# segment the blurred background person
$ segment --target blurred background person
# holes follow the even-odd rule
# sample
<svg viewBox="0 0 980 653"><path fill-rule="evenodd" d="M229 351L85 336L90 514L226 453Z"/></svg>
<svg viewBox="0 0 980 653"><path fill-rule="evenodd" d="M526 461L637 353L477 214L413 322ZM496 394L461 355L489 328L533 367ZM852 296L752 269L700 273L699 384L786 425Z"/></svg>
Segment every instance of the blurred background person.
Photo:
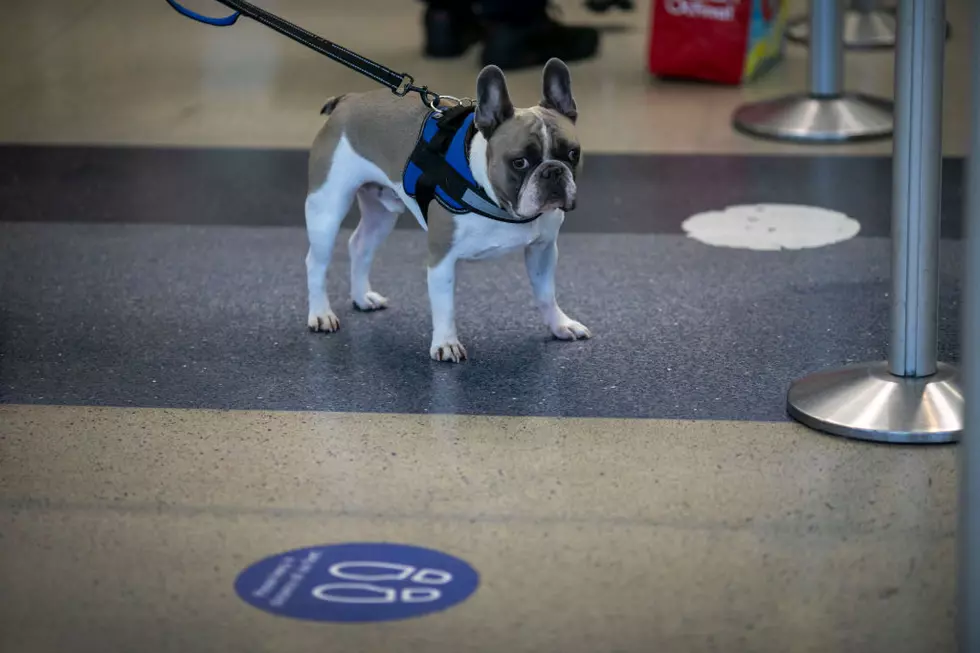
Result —
<svg viewBox="0 0 980 653"><path fill-rule="evenodd" d="M540 66L553 56L571 62L590 58L596 55L599 45L599 31L590 27L565 25L551 16L549 0L423 0L427 5L424 16L424 54L436 58L451 58L461 56L478 43L483 42L482 65L496 65L505 70Z"/></svg>

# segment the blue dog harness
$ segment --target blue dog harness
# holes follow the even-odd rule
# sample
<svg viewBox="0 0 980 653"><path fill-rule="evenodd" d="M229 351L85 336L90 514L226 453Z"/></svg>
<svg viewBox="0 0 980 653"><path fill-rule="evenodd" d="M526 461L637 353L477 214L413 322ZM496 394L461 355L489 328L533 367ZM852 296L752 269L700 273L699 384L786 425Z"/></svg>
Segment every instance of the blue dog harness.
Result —
<svg viewBox="0 0 980 653"><path fill-rule="evenodd" d="M520 224L534 221L538 216L526 219L516 218L497 205L476 182L469 165L467 146L474 131L475 108L461 105L441 112L430 112L422 124L418 141L404 169L402 181L406 194L416 200L424 220L428 223L428 210L431 202L435 200L448 211L455 214L475 213L497 221Z"/></svg>

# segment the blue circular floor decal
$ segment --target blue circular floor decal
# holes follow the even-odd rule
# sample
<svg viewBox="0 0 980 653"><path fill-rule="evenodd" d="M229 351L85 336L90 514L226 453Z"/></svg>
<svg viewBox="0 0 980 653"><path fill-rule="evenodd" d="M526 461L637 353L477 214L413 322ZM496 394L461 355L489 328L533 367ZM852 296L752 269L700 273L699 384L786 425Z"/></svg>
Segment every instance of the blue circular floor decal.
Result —
<svg viewBox="0 0 980 653"><path fill-rule="evenodd" d="M281 616L308 620L338 622L368 622L407 619L446 609L463 601L473 594L479 583L479 574L465 561L437 551L408 545L381 543L347 543L299 549L265 558L245 569L236 579L235 589L240 598L257 608Z"/></svg>

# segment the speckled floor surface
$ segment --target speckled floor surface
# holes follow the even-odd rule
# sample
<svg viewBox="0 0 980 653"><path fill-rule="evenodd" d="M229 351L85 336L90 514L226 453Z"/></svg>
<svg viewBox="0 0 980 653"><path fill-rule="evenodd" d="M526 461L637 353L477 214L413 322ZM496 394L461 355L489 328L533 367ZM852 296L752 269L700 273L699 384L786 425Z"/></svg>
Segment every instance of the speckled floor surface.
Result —
<svg viewBox="0 0 980 653"><path fill-rule="evenodd" d="M889 241L861 237L837 246L802 252L753 252L709 248L679 235L563 235L558 289L565 310L594 329L595 339L571 344L554 341L539 322L520 255L462 266L458 289L459 329L472 359L457 369L428 360L429 316L424 273L425 243L421 231L398 231L379 252L372 283L393 302L389 311L361 315L348 306L346 237L339 238L331 288L343 327L337 335L310 334L305 327L305 235L302 229L168 226L44 225L4 225L0 256L0 297L3 305L1 389L5 402L20 403L475 414L785 420L783 398L790 381L806 373L842 363L884 358L887 342ZM944 242L941 349L944 360L957 360L960 241Z"/></svg>
<svg viewBox="0 0 980 653"><path fill-rule="evenodd" d="M19 146L0 145L0 221L32 222L137 223L257 226L302 226L308 152L296 149ZM682 221L694 214L740 204L771 203L812 205L844 213L861 222L861 236L888 237L891 226L891 161L889 157L803 156L664 155L652 154L611 155L601 152L589 155L582 177L578 208L567 215L563 233L643 233L680 234ZM942 193L942 237L962 238L963 192L963 158L949 158L944 161ZM404 229L418 230L416 222L404 219L398 223ZM356 225L356 208L346 223Z"/></svg>
<svg viewBox="0 0 980 653"><path fill-rule="evenodd" d="M159 0L6 0L0 34L0 653L425 652L937 653L954 650L956 449L877 447L818 435L786 420L783 401L789 381L815 369L883 357L888 338L890 141L816 148L748 139L730 129L730 114L740 103L800 91L807 82L806 48L789 46L783 63L752 85L723 87L652 80L644 70L650 3L640 2L636 14L587 15L579 1L560 2L567 20L604 26L602 56L572 68L588 165L577 210L563 229L558 284L563 306L597 333L590 343L552 342L537 320L519 257L461 267L459 326L473 359L459 368L429 362L422 234L407 220L381 251L372 280L393 302L383 314L356 314L345 304L347 249L339 246L331 288L344 327L335 337L311 335L305 329L302 211L305 157L324 98L371 84L246 21L227 31L192 25ZM256 560L300 547L377 540L427 547L464 559L480 573L479 588L456 607L410 620L355 624L310 623L259 612L235 593L235 577ZM478 52L452 62L420 57L419 4L405 0L256 0L260 5L411 73L442 92L471 93ZM812 251L766 253L709 248L684 237L680 222L695 212L757 202L803 203L843 211L862 224L857 239ZM959 37L968 2L948 0L953 33L946 58L940 348L943 359L958 361L963 151L966 145L969 39ZM887 50L846 55L847 88L891 96L893 54ZM539 72L509 74L513 99L524 106L540 97ZM218 13L211 0L186 0L195 10Z"/></svg>
<svg viewBox="0 0 980 653"><path fill-rule="evenodd" d="M0 602L0 651L303 651L327 645L329 651L750 651L877 651L923 653L950 649L954 622L955 451L874 447L817 435L787 421L783 396L790 381L814 369L885 356L890 241L879 236L882 186L872 183L838 197L862 223L862 234L840 245L802 252L756 252L710 248L677 233L684 184L664 184L655 190L673 215L647 223L629 216L604 234L571 223L561 239L559 294L566 311L589 324L597 336L589 342L555 343L537 321L520 257L464 265L459 284L460 328L473 360L457 368L428 361L423 233L399 229L380 252L372 281L393 300L389 311L360 315L347 307L345 235L340 236L331 288L343 327L335 336L305 330L304 231L277 220L192 224L207 195L181 199L193 208L175 220L99 219L108 211L140 215L160 190L122 194L119 177L102 171L91 186L74 176L24 174L7 183L6 221L0 229L0 584L21 600ZM234 593L235 576L259 559L293 549L355 541L382 541L429 547L464 559L480 571L481 587L463 604L415 620L360 625L301 622L257 611ZM953 219L942 244L941 355L957 361L962 243ZM811 174L787 176L810 193L842 168L799 160ZM881 160L845 163L879 180ZM752 191L732 181L733 192L767 201L765 182ZM623 210L640 216L644 205L633 197Z"/></svg>
<svg viewBox="0 0 980 653"><path fill-rule="evenodd" d="M956 457L952 449L881 448L818 436L796 425L721 422L287 413L4 406L0 490L0 581L9 600L0 602L0 651L390 651L705 651L951 651ZM469 561L481 574L481 586L470 599L448 611L413 620L372 625L298 622L261 613L238 599L233 590L234 577L247 565L270 554L312 544L365 540L405 542L432 547Z"/></svg>

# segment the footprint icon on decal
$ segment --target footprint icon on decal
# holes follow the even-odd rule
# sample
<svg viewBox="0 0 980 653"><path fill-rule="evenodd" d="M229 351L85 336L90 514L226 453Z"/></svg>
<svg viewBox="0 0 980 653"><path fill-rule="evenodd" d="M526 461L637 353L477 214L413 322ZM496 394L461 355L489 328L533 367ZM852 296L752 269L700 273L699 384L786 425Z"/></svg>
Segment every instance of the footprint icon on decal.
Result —
<svg viewBox="0 0 980 653"><path fill-rule="evenodd" d="M401 592L401 601L405 603L424 603L438 600L442 594L438 589L427 587L419 588L404 588Z"/></svg>
<svg viewBox="0 0 980 653"><path fill-rule="evenodd" d="M425 568L420 570L410 579L414 582L429 585L443 585L451 582L453 577L449 572L442 570Z"/></svg>
<svg viewBox="0 0 980 653"><path fill-rule="evenodd" d="M369 561L346 561L330 565L329 573L338 578L348 580L376 582L383 581L403 581L409 578L415 571L415 567L403 564Z"/></svg>
<svg viewBox="0 0 980 653"><path fill-rule="evenodd" d="M427 568L418 569L413 566L395 563L372 561L346 561L331 565L328 572L337 578L345 580L373 582L390 581L404 581L409 579L413 582L425 585L443 585L452 581L452 574L443 570Z"/></svg>
<svg viewBox="0 0 980 653"><path fill-rule="evenodd" d="M317 586L312 591L312 595L319 600L336 603L359 604L394 604L397 600L397 591L392 588L381 587L365 583L333 583Z"/></svg>
<svg viewBox="0 0 980 653"><path fill-rule="evenodd" d="M345 582L330 583L319 585L312 590L312 595L319 600L335 603L358 604L392 604L400 602L410 604L426 603L436 601L442 597L442 592L434 586L445 585L452 581L453 575L444 569L420 568L410 565L377 561L354 560L335 563L328 568L331 576ZM414 587L395 588L382 586L377 583L406 581L417 583Z"/></svg>
<svg viewBox="0 0 980 653"><path fill-rule="evenodd" d="M352 623L384 622L415 618L445 610L466 600L475 592L480 582L479 573L468 562L437 550L403 544L382 542L355 542L320 545L290 550L261 559L241 572L235 580L235 591L242 600L256 608L273 615L320 622Z"/></svg>
<svg viewBox="0 0 980 653"><path fill-rule="evenodd" d="M438 600L442 595L439 589L428 587L403 588L400 592L393 588L387 588L365 583L332 583L318 586L312 590L312 595L319 600L335 603L358 604L394 604L399 600L404 603L425 603Z"/></svg>

